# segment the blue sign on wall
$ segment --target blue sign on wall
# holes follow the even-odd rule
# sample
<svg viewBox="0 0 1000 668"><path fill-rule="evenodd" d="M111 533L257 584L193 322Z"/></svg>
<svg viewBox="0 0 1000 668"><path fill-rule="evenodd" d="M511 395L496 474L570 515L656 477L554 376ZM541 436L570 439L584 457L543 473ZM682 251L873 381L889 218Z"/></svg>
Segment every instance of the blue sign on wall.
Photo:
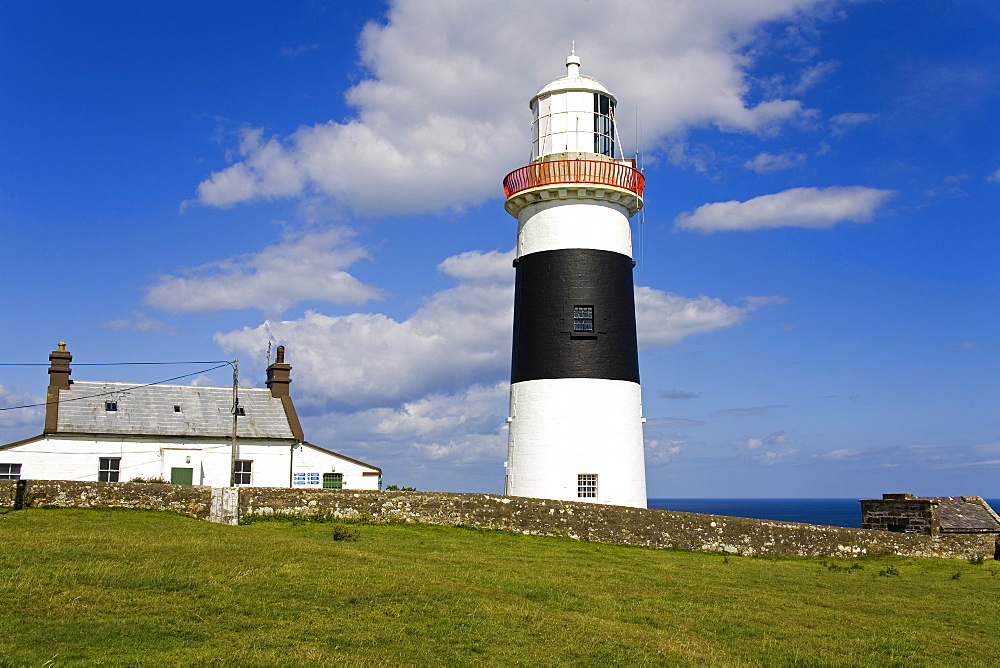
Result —
<svg viewBox="0 0 1000 668"><path fill-rule="evenodd" d="M293 486L318 486L321 484L320 473L304 472L293 473Z"/></svg>

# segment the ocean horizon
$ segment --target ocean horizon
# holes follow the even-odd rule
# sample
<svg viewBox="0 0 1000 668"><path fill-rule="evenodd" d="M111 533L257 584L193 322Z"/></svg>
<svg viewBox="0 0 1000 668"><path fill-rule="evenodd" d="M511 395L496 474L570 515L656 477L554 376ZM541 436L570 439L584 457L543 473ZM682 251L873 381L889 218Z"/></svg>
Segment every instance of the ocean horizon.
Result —
<svg viewBox="0 0 1000 668"><path fill-rule="evenodd" d="M861 528L861 508L859 498L654 498L648 498L647 502L650 509L670 510L674 511L793 522L852 528ZM1000 509L1000 499L984 499L993 509Z"/></svg>

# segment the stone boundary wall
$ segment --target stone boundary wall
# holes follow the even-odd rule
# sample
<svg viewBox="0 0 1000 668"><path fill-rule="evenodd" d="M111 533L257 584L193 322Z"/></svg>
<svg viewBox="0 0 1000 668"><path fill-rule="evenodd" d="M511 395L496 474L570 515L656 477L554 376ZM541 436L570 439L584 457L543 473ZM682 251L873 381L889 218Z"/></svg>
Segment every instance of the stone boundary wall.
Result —
<svg viewBox="0 0 1000 668"><path fill-rule="evenodd" d="M146 483L119 483L68 481L24 481L0 480L0 506L11 507L69 507L92 508L128 508L172 511L199 519L210 519L212 488L205 486L194 486Z"/></svg>
<svg viewBox="0 0 1000 668"><path fill-rule="evenodd" d="M329 514L335 517L380 522L411 522L505 530L533 535L563 537L606 543L762 556L857 556L888 553L918 557L967 558L977 556L994 558L997 534L950 534L936 537L785 522L482 494L458 493L298 490L278 488L243 488L221 492L208 487L151 484L54 481L0 481L0 506L15 507L19 485L25 506L141 508L172 511L193 517L231 523L252 514L290 513L300 515ZM238 492L234 513L220 507L226 496L233 497Z"/></svg>
<svg viewBox="0 0 1000 668"><path fill-rule="evenodd" d="M764 520L493 495L464 493L334 491L246 488L240 490L240 516L275 513L308 514L328 513L345 519L414 522L507 530L534 535L565 537L596 542L761 556L855 556L890 553L920 557L965 558L976 556L994 558L997 535L969 534L934 537Z"/></svg>

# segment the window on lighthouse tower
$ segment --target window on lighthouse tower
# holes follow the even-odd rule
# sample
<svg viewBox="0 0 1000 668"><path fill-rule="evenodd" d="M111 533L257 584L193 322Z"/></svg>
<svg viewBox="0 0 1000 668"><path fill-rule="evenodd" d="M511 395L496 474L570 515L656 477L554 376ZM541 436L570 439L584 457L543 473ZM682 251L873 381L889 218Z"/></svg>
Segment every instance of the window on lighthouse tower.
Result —
<svg viewBox="0 0 1000 668"><path fill-rule="evenodd" d="M578 305L573 307L573 332L594 332L594 306L587 306Z"/></svg>
<svg viewBox="0 0 1000 668"><path fill-rule="evenodd" d="M578 474L578 498L597 498L597 486L598 474Z"/></svg>
<svg viewBox="0 0 1000 668"><path fill-rule="evenodd" d="M614 116L615 104L609 96L594 92L594 135L595 145L594 152L609 157L614 157Z"/></svg>

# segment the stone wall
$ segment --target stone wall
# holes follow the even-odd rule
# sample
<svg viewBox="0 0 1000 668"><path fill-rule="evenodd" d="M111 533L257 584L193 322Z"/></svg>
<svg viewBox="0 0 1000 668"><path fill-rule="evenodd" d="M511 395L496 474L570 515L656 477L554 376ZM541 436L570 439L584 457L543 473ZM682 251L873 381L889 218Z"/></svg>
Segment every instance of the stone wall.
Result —
<svg viewBox="0 0 1000 668"><path fill-rule="evenodd" d="M222 492L207 487L151 484L50 481L22 481L23 506L143 508L178 512L193 517L231 523L254 513L329 514L335 517L380 522L415 522L507 530L533 535L566 537L597 542L763 556L855 556L886 553L924 557L967 558L975 556L993 558L997 536L978 534L930 536L698 514L480 494L314 490L297 490L278 488L244 488ZM0 506L15 506L18 481L0 480Z"/></svg>
<svg viewBox="0 0 1000 668"><path fill-rule="evenodd" d="M172 511L200 519L208 519L210 514L212 488L205 486L194 486L146 483L117 483L66 481L22 481L0 480L0 506L13 507L75 507L128 508Z"/></svg>
<svg viewBox="0 0 1000 668"><path fill-rule="evenodd" d="M861 501L862 513L862 527L866 529L923 535L933 535L939 533L940 525L937 509L937 502L929 499L917 499L909 495L886 495L887 497L896 496L909 496L910 498L867 499Z"/></svg>
<svg viewBox="0 0 1000 668"><path fill-rule="evenodd" d="M742 518L480 494L400 492L317 491L249 488L241 490L240 515L276 513L308 514L327 513L347 519L414 522L508 530L534 535L561 536L598 542L765 556L859 556L869 554L894 553L908 556L962 558L975 556L994 557L996 535L954 535L935 537Z"/></svg>

